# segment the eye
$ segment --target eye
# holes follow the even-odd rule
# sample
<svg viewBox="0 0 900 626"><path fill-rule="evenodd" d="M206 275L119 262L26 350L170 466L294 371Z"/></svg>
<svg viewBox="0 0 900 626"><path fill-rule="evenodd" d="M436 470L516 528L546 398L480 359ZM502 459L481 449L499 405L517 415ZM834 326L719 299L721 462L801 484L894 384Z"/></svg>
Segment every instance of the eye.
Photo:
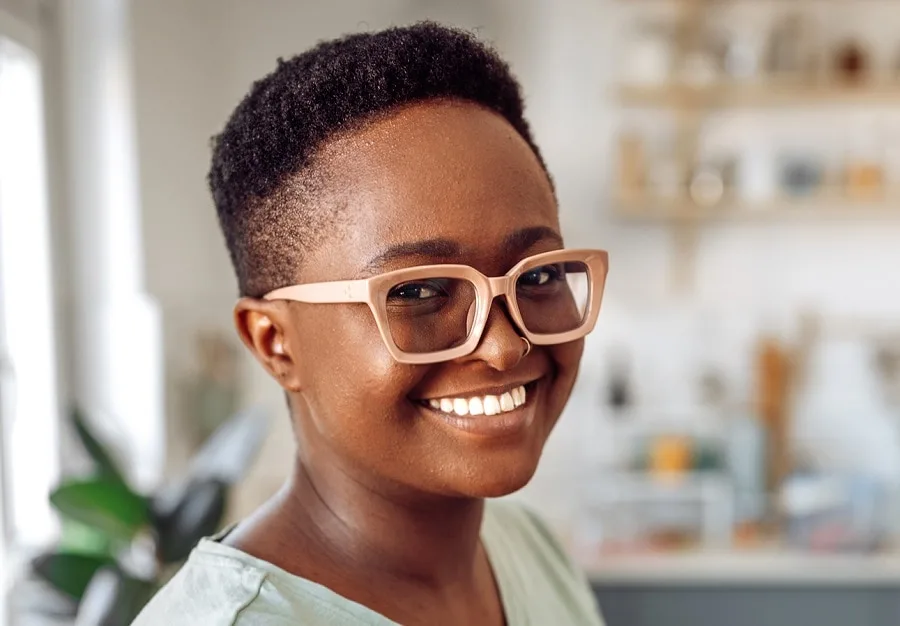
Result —
<svg viewBox="0 0 900 626"><path fill-rule="evenodd" d="M517 283L518 287L538 287L547 285L550 283L564 279L565 272L561 264L552 264L533 268L525 272L518 278Z"/></svg>
<svg viewBox="0 0 900 626"><path fill-rule="evenodd" d="M440 297L445 297L448 295L447 291L440 281L431 280L429 281L424 281L404 283L393 287L388 293L388 300L396 302L410 302L408 303L420 302Z"/></svg>

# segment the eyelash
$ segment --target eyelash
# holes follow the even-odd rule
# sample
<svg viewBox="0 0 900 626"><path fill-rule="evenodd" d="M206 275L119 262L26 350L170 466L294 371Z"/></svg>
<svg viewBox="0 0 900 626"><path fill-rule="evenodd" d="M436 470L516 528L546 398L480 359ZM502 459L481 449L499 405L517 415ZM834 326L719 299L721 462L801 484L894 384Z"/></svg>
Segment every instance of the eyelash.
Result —
<svg viewBox="0 0 900 626"><path fill-rule="evenodd" d="M401 284L394 287L388 292L387 300L418 301L424 301L439 297L448 297L447 290L443 287L435 280L429 280L427 281L413 281ZM423 297L419 296L415 297L411 297L403 294L404 291L409 289L430 290L434 292L434 295Z"/></svg>

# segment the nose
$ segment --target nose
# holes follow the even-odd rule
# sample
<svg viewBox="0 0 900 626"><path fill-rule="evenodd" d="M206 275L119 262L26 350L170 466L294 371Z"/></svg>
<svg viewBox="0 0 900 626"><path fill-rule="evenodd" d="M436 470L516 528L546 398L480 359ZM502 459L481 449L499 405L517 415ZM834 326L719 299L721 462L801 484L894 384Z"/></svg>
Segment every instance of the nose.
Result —
<svg viewBox="0 0 900 626"><path fill-rule="evenodd" d="M466 359L483 361L498 371L507 371L517 366L525 354L524 344L518 330L512 321L501 299L496 299L492 304L488 319L477 348Z"/></svg>

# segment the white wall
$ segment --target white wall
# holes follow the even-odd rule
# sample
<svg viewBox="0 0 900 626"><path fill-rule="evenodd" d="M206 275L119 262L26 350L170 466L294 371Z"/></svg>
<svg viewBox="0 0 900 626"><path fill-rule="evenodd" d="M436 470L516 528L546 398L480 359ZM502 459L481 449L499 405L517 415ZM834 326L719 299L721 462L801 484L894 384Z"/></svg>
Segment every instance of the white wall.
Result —
<svg viewBox="0 0 900 626"><path fill-rule="evenodd" d="M500 0L464 3L346 0L330 4L287 1L137 0L135 23L140 134L149 286L164 310L169 371L173 380L194 368L190 335L201 326L229 327L234 284L204 182L208 159L207 139L218 130L251 81L273 68L276 56L294 54L320 39L356 29L402 23L427 16L482 30L507 55L525 87L531 122L558 185L563 224L570 245L607 247L612 265L605 310L598 331L589 342L581 381L565 418L549 445L543 468L531 491L553 515L563 518L570 512L570 480L587 463L609 453L609 430L598 417L605 348L613 343L628 343L642 356L641 381L647 407L691 405L689 360L723 362L740 396L746 397L750 343L762 324L789 329L797 312L813 305L826 312L896 317L900 309L900 260L897 221L824 223L800 220L778 223L721 225L705 228L699 240L694 292L685 297L672 294L668 280L672 241L665 226L619 223L610 217L611 144L619 119L610 95L619 62L615 45L621 29L621 6L609 0ZM286 419L276 419L273 446L246 500L262 499L282 474L289 453ZM247 367L249 398L262 400L284 417L280 394L256 367ZM862 385L845 393L847 406L861 403ZM190 419L171 405L173 420Z"/></svg>
<svg viewBox="0 0 900 626"><path fill-rule="evenodd" d="M0 0L0 9L15 18L31 26L37 26L39 19L39 12L38 3L34 0Z"/></svg>

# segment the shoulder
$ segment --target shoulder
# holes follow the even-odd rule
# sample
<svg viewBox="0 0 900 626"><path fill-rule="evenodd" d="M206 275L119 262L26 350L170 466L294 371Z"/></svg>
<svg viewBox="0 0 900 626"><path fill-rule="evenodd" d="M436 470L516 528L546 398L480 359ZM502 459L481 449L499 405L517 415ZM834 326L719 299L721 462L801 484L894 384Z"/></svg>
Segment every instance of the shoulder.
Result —
<svg viewBox="0 0 900 626"><path fill-rule="evenodd" d="M177 574L158 592L137 618L132 626L194 626L234 626L242 612L258 597L266 576L264 572L230 557L204 552L199 547L191 555L189 559Z"/></svg>
<svg viewBox="0 0 900 626"><path fill-rule="evenodd" d="M382 626L391 623L362 606L345 599L317 583L291 575L275 566L236 549L210 540L203 540L179 572L164 586L144 609L132 626L267 626Z"/></svg>

